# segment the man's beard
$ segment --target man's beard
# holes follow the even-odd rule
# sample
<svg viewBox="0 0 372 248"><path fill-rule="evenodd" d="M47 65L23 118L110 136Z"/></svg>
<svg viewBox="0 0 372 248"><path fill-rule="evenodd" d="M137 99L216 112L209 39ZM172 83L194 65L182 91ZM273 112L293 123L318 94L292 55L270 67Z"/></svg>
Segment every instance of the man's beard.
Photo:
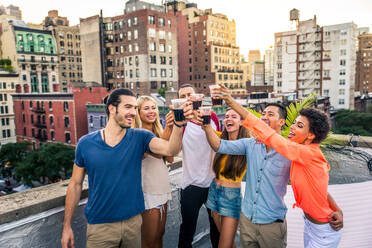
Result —
<svg viewBox="0 0 372 248"><path fill-rule="evenodd" d="M124 122L124 118L122 118L117 115L116 114L115 118L114 118L117 124L118 125L123 129L127 129L131 128L131 125L126 125L122 122ZM130 116L134 118L136 116Z"/></svg>

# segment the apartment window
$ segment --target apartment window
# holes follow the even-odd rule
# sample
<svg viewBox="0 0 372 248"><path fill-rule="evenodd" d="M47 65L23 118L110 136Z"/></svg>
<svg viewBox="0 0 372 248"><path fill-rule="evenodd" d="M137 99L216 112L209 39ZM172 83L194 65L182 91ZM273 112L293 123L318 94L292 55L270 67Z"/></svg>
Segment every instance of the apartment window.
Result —
<svg viewBox="0 0 372 248"><path fill-rule="evenodd" d="M172 57L169 57L169 65L172 65Z"/></svg>
<svg viewBox="0 0 372 248"><path fill-rule="evenodd" d="M139 78L139 69L136 69L136 78Z"/></svg>
<svg viewBox="0 0 372 248"><path fill-rule="evenodd" d="M168 45L168 52L171 53L172 51L172 46L170 45Z"/></svg>
<svg viewBox="0 0 372 248"><path fill-rule="evenodd" d="M345 89L339 89L339 95L345 95Z"/></svg>
<svg viewBox="0 0 372 248"><path fill-rule="evenodd" d="M50 126L53 126L54 124L54 120L53 116L50 116L49 118Z"/></svg>
<svg viewBox="0 0 372 248"><path fill-rule="evenodd" d="M128 52L130 52L131 54L132 50L132 45L130 43L128 46Z"/></svg>
<svg viewBox="0 0 372 248"><path fill-rule="evenodd" d="M148 16L148 23L151 24L155 24L155 17L153 16Z"/></svg>
<svg viewBox="0 0 372 248"><path fill-rule="evenodd" d="M127 26L130 27L131 27L131 19L128 19L127 22Z"/></svg>
<svg viewBox="0 0 372 248"><path fill-rule="evenodd" d="M170 32L168 32L168 39L171 40L172 40L172 33Z"/></svg>
<svg viewBox="0 0 372 248"><path fill-rule="evenodd" d="M159 45L159 51L161 52L165 52L165 44L161 43Z"/></svg>
<svg viewBox="0 0 372 248"><path fill-rule="evenodd" d="M342 56L346 56L346 49L342 49L341 51L340 49L340 55Z"/></svg>
<svg viewBox="0 0 372 248"><path fill-rule="evenodd" d="M346 70L345 69L341 69L340 71L340 75L346 75Z"/></svg>
<svg viewBox="0 0 372 248"><path fill-rule="evenodd" d="M156 73L157 74L156 72L156 68L152 68L150 69L151 77L157 77Z"/></svg>
<svg viewBox="0 0 372 248"><path fill-rule="evenodd" d="M158 19L159 25L160 26L165 26L164 18L159 17L161 18Z"/></svg>
<svg viewBox="0 0 372 248"><path fill-rule="evenodd" d="M157 89L157 81L151 81L151 89Z"/></svg>
<svg viewBox="0 0 372 248"><path fill-rule="evenodd" d="M166 56L160 56L161 62L161 64L165 65L166 63Z"/></svg>
<svg viewBox="0 0 372 248"><path fill-rule="evenodd" d="M139 50L139 46L137 42L136 44L135 42L134 47L135 52L138 52Z"/></svg>
<svg viewBox="0 0 372 248"><path fill-rule="evenodd" d="M137 25L138 23L138 17L134 17L133 20L133 25Z"/></svg>
<svg viewBox="0 0 372 248"><path fill-rule="evenodd" d="M168 20L168 26L170 29L171 25L171 20Z"/></svg>
<svg viewBox="0 0 372 248"><path fill-rule="evenodd" d="M55 133L52 129L50 133L51 135L51 140L54 141L55 139Z"/></svg>
<svg viewBox="0 0 372 248"><path fill-rule="evenodd" d="M347 65L346 64L346 60L342 59L340 61L340 65L343 66Z"/></svg>
<svg viewBox="0 0 372 248"><path fill-rule="evenodd" d="M164 30L160 30L159 33L159 39L165 39L165 31Z"/></svg>
<svg viewBox="0 0 372 248"><path fill-rule="evenodd" d="M69 128L70 126L70 124L69 117L64 117L64 126L65 128Z"/></svg>
<svg viewBox="0 0 372 248"><path fill-rule="evenodd" d="M149 45L149 50L152 51L156 51L156 43L154 42L150 42Z"/></svg>
<svg viewBox="0 0 372 248"><path fill-rule="evenodd" d="M173 76L173 69L169 69L169 77L172 78Z"/></svg>
<svg viewBox="0 0 372 248"><path fill-rule="evenodd" d="M339 85L341 85L341 86L346 84L346 80L344 79L340 79L339 81Z"/></svg>
<svg viewBox="0 0 372 248"><path fill-rule="evenodd" d="M150 27L148 31L149 33L149 37L154 38L156 37L156 33L155 29L151 28Z"/></svg>
<svg viewBox="0 0 372 248"><path fill-rule="evenodd" d="M68 102L64 102L64 112L68 112L69 109Z"/></svg>
<svg viewBox="0 0 372 248"><path fill-rule="evenodd" d="M161 88L163 88L167 87L167 82L165 81L161 81Z"/></svg>
<svg viewBox="0 0 372 248"><path fill-rule="evenodd" d="M128 30L127 35L128 40L131 40L131 36L132 34L130 30L129 32Z"/></svg>
<svg viewBox="0 0 372 248"><path fill-rule="evenodd" d="M156 64L156 55L150 55L150 64Z"/></svg>
<svg viewBox="0 0 372 248"><path fill-rule="evenodd" d="M66 143L71 143L71 140L70 133L65 133L65 139Z"/></svg>
<svg viewBox="0 0 372 248"><path fill-rule="evenodd" d="M166 69L161 69L161 76L162 78L166 77Z"/></svg>
<svg viewBox="0 0 372 248"><path fill-rule="evenodd" d="M343 99L339 99L339 105L344 105L345 104L345 100Z"/></svg>
<svg viewBox="0 0 372 248"><path fill-rule="evenodd" d="M138 39L138 30L134 30L134 39Z"/></svg>
<svg viewBox="0 0 372 248"><path fill-rule="evenodd" d="M347 44L347 40L345 39L344 39L340 41L341 46L342 45L346 45Z"/></svg>

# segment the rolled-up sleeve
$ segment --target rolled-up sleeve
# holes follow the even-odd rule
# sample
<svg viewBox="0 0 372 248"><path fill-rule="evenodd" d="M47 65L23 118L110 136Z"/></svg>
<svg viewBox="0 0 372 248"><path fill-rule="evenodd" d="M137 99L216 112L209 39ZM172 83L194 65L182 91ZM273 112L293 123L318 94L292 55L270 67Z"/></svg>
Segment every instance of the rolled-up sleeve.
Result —
<svg viewBox="0 0 372 248"><path fill-rule="evenodd" d="M283 137L261 120L255 116L253 114L249 113L242 125L249 129L256 137L259 140L263 143L273 148L280 154L288 159L292 161L297 161L303 164L305 164L313 159L314 153L312 148L313 146L299 144L295 142L289 140Z"/></svg>
<svg viewBox="0 0 372 248"><path fill-rule="evenodd" d="M217 152L217 153L235 155L246 155L247 146L245 145L247 144L249 139L247 138L243 138L245 139L240 139L232 141L225 140L221 139L220 147L219 148Z"/></svg>

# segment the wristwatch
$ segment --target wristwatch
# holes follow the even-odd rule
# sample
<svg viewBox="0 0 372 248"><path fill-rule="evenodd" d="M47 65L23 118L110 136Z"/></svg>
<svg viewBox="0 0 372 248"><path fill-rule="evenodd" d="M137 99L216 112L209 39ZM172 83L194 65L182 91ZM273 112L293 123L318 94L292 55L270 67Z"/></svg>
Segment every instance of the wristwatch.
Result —
<svg viewBox="0 0 372 248"><path fill-rule="evenodd" d="M186 123L180 125L175 122L175 120L173 120L173 124L178 127L181 128L186 126L188 124Z"/></svg>

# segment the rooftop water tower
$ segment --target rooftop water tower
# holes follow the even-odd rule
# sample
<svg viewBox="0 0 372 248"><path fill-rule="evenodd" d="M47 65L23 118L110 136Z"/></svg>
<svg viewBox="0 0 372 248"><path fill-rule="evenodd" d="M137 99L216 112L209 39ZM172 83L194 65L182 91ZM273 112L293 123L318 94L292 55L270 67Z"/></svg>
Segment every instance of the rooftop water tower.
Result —
<svg viewBox="0 0 372 248"><path fill-rule="evenodd" d="M293 30L297 29L299 21L299 19L300 15L299 10L294 8L295 9L290 10L290 30Z"/></svg>

